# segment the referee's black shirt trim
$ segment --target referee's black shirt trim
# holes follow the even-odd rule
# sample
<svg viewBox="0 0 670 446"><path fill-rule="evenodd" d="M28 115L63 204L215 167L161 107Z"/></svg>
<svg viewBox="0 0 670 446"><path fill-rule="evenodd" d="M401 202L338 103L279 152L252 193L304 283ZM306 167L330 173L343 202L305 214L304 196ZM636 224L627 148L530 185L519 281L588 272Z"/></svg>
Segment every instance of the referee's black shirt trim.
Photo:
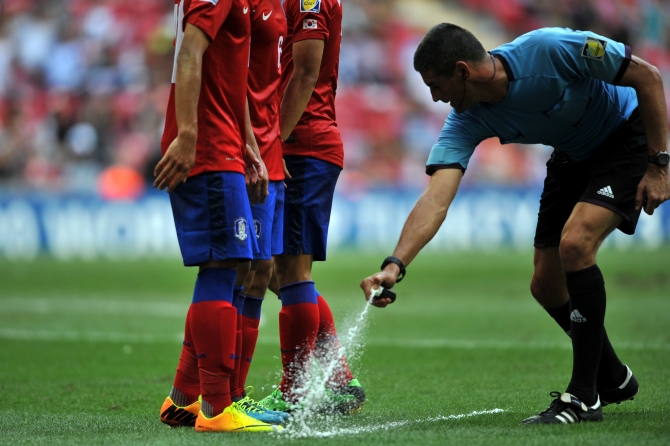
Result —
<svg viewBox="0 0 670 446"><path fill-rule="evenodd" d="M436 171L444 169L459 169L464 173L466 169L459 163L450 163L448 164L435 164L426 166L426 175L432 176Z"/></svg>
<svg viewBox="0 0 670 446"><path fill-rule="evenodd" d="M502 56L498 54L494 54L493 57L497 58L502 64L506 74L509 82L511 82L515 80L515 78L510 66L507 60Z"/></svg>
<svg viewBox="0 0 670 446"><path fill-rule="evenodd" d="M619 70L612 83L614 85L618 85L627 69L631 61L632 57L632 53L630 47L627 45L625 45L625 58Z"/></svg>

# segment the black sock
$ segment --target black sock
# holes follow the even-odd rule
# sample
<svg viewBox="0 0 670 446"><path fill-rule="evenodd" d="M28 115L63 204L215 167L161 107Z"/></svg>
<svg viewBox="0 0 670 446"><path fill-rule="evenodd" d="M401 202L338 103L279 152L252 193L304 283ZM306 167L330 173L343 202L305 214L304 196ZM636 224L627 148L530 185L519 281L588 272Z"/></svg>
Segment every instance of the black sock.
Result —
<svg viewBox="0 0 670 446"><path fill-rule="evenodd" d="M590 406L594 404L597 398L596 385L599 364L602 350L606 304L606 296L603 276L597 264L582 270L566 273L566 282L570 299L570 330L573 347L573 369L571 381L566 391L578 397L586 404Z"/></svg>
<svg viewBox="0 0 670 446"><path fill-rule="evenodd" d="M598 369L597 384L597 388L608 389L612 389L618 387L626 379L626 368L618 357L608 338L606 330L604 328L603 333L602 351ZM552 317L568 336L570 336L570 303L569 301L560 307L545 309L547 313Z"/></svg>

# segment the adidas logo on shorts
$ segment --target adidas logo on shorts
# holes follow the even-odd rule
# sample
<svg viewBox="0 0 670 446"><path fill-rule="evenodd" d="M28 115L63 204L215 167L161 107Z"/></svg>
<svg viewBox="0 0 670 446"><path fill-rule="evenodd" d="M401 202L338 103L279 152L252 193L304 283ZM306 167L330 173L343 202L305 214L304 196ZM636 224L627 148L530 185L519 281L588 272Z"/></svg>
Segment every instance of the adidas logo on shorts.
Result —
<svg viewBox="0 0 670 446"><path fill-rule="evenodd" d="M585 322L588 320L584 317L583 317L577 309L576 309L571 312L570 316L570 320L577 323Z"/></svg>
<svg viewBox="0 0 670 446"><path fill-rule="evenodd" d="M606 186L597 191L597 194L603 195L613 199L614 197L613 192L610 186Z"/></svg>

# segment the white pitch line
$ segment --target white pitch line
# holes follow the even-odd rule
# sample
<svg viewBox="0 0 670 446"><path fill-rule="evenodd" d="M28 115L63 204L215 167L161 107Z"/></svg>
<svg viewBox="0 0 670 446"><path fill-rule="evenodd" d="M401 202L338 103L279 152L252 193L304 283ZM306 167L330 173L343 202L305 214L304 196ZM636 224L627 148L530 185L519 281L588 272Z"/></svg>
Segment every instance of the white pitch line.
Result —
<svg viewBox="0 0 670 446"><path fill-rule="evenodd" d="M172 344L177 343L181 343L183 339L183 334L175 334L166 336L162 336L155 334L141 334L110 332L80 331L61 331L39 330L29 330L6 328L0 328L0 339L28 341L83 342L100 342L123 343L149 344L168 343Z"/></svg>
<svg viewBox="0 0 670 446"><path fill-rule="evenodd" d="M26 313L47 315L60 314L83 314L113 316L117 315L126 316L175 317L180 318L185 317L190 302L180 303L154 302L138 302L130 300L120 300L93 298L18 298L14 297L0 299L0 312L7 314L13 313L22 314Z"/></svg>
<svg viewBox="0 0 670 446"><path fill-rule="evenodd" d="M131 333L63 330L35 330L8 328L0 328L0 339L28 341L104 342L121 343L157 344L164 343L182 343L183 334ZM541 350L571 350L570 342L533 342L511 341L439 339L387 339L369 338L364 341L366 347L384 347L422 349L435 349L439 348L458 349L495 349L499 350L516 349ZM662 343L618 343L614 345L618 349L636 350L670 351L670 344ZM260 336L257 342L262 345L273 345L278 346L278 337Z"/></svg>
<svg viewBox="0 0 670 446"><path fill-rule="evenodd" d="M476 411L466 414L448 415L415 420L409 420L395 421L378 425L342 428L338 428L328 431L323 431L316 428L314 430L308 429L296 431L292 430L290 425L281 435L285 435L294 438L303 438L316 437L321 438L345 435L353 435L365 433L370 433L383 430L386 431L403 427L413 424L430 423L455 420L489 414L494 414L506 412L502 409L497 408L492 410Z"/></svg>

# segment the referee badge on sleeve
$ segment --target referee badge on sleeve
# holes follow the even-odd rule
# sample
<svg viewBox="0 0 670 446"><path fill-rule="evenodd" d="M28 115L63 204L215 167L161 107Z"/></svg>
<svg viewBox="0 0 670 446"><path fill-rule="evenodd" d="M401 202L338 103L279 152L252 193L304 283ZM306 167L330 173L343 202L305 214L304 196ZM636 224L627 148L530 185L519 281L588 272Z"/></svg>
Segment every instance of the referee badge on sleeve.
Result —
<svg viewBox="0 0 670 446"><path fill-rule="evenodd" d="M606 51L607 41L594 38L594 37L587 36L580 56L590 59L602 61Z"/></svg>

